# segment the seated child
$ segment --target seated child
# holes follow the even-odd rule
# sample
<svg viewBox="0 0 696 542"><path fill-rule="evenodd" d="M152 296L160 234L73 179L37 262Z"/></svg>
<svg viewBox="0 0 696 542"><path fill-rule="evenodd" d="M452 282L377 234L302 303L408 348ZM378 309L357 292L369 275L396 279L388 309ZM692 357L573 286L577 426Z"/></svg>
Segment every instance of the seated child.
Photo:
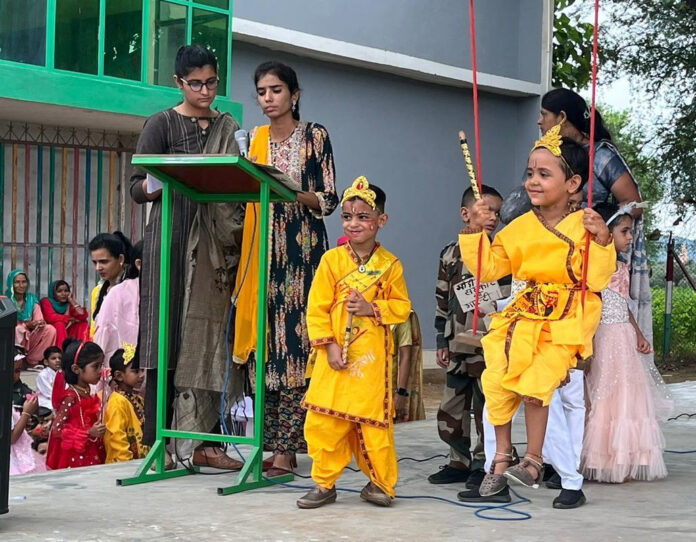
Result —
<svg viewBox="0 0 696 542"><path fill-rule="evenodd" d="M142 428L144 421L144 400L135 390L140 388L144 379L144 371L139 368L139 360L134 348L128 344L127 349L119 349L115 351L110 360L111 378L115 384L115 388L109 399L105 410L104 421L106 428L104 436L104 442L106 450L106 463L120 462L143 458L149 450L148 446L143 445L142 440L143 435Z"/></svg>
<svg viewBox="0 0 696 542"><path fill-rule="evenodd" d="M370 481L361 492L361 499L382 506L390 506L393 497L398 471L393 435L392 354L392 337L389 327L407 320L411 307L400 261L375 241L377 233L387 222L384 192L360 176L342 195L342 227L350 242L325 253L316 272L309 294L307 314L308 332L316 361L307 365L312 372L309 387L302 404L308 410L305 425L308 453L313 458L312 477L317 486L296 502L299 508L316 508L336 501L335 483L353 456Z"/></svg>
<svg viewBox="0 0 696 542"><path fill-rule="evenodd" d="M62 360L62 376L68 387L56 390L58 379L54 388L53 400L58 405L50 436L46 462L47 467L53 470L103 464L105 459L105 453L103 441L105 426L100 420L101 410L101 399L96 395L91 394L90 387L95 385L100 381L103 362L103 352L97 344L70 339L64 343L64 354Z"/></svg>
<svg viewBox="0 0 696 542"><path fill-rule="evenodd" d="M10 471L10 475L16 475L42 472L46 470L44 459L32 449L32 439L26 431L27 426L38 410L38 401L37 397L30 397L25 402L22 408L21 412L14 407L12 411L11 426Z"/></svg>
<svg viewBox="0 0 696 542"><path fill-rule="evenodd" d="M569 206L570 196L580 190L588 178L588 151L572 140L560 137L560 124L549 130L536 144L529 155L525 187L535 208L516 219L498 233L492 243L482 231L492 214L485 201L479 200L473 205L471 225L460 235L460 247L463 263L470 268L476 268L479 257L479 242L482 246L481 279L489 282L511 273L515 279L527 282L525 287L503 311L493 315L490 331L482 340L486 364L482 379L489 420L496 430L496 452L490 470L478 490L484 498L507 490L507 479L536 488L543 477L542 454L550 400L556 388L565 380L578 361L592 355L592 339L599 324L602 302L596 293L607 286L616 266L616 254L609 230L601 216L591 209L572 212ZM511 419L522 400L525 404L525 418L528 442L525 457L515 466L511 438ZM585 296L581 293L585 250L587 235L590 239Z"/></svg>
<svg viewBox="0 0 696 542"><path fill-rule="evenodd" d="M42 364L46 367L37 375L36 382L37 389L39 393L39 406L53 410L52 399L53 385L55 380L57 371L61 369L62 353L61 349L55 346L51 346L44 351Z"/></svg>
<svg viewBox="0 0 696 542"><path fill-rule="evenodd" d="M449 446L449 463L428 477L429 482L434 484L467 483L467 487L471 484L480 483L484 474L482 469L484 461L482 416L484 399L481 383L481 375L485 367L484 357L481 347L459 342L457 336L472 330L475 286L475 276L462 261L459 244L454 241L445 246L440 254L435 294L436 300L435 324L438 365L447 371L442 401L437 413L438 433L441 440ZM495 312L495 300L509 293L509 282L507 278L488 285L486 298L481 297L479 306L478 331L485 332L484 314ZM481 190L482 199L488 206L491 212L491 220L484 225L484 232L490 237L499 225L499 213L503 199L499 192L490 186L482 185ZM463 193L460 208L460 215L465 227L470 225L472 207L476 201L472 188L468 187ZM472 411L477 441L472 450L471 431Z"/></svg>
<svg viewBox="0 0 696 542"><path fill-rule="evenodd" d="M15 346L14 369L13 376L12 399L12 405L22 408L28 395L34 393L32 389L21 380L21 375L22 367L26 360L26 354L21 346Z"/></svg>

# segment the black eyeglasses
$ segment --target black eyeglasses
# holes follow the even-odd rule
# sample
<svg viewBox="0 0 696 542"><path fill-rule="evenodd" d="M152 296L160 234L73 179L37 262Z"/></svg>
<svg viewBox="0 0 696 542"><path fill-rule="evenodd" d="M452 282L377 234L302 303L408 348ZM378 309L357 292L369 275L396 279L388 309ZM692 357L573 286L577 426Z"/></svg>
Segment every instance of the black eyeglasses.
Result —
<svg viewBox="0 0 696 542"><path fill-rule="evenodd" d="M219 77L212 77L205 81L195 80L188 81L182 78L178 78L185 83L195 92L200 92L204 86L209 90L213 90L217 89L219 82Z"/></svg>

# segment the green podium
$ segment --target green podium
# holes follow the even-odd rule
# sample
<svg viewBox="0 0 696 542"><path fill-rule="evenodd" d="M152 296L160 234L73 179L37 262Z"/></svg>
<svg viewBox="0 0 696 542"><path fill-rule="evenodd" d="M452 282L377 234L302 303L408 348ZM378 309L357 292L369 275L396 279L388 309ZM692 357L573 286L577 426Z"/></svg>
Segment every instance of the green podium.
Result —
<svg viewBox="0 0 696 542"><path fill-rule="evenodd" d="M296 192L274 177L277 170L261 165L257 165L240 156L222 155L134 155L131 163L144 170L162 182L162 207L161 260L159 314L156 441L134 477L117 480L118 485L126 486L188 475L191 471L185 468L164 471L165 438L194 439L253 446L234 485L218 489L218 494L225 495L293 480L292 473L268 479L262 475L265 390L265 363L257 363L254 410L254 437L179 431L166 428L168 351L171 248L172 214L172 196L174 189L197 203L218 202L260 202L258 251L259 259L257 341L257 360L264 360L266 356L266 339L268 268L269 211L271 202L291 202L296 200ZM156 462L156 471L150 471L150 466Z"/></svg>

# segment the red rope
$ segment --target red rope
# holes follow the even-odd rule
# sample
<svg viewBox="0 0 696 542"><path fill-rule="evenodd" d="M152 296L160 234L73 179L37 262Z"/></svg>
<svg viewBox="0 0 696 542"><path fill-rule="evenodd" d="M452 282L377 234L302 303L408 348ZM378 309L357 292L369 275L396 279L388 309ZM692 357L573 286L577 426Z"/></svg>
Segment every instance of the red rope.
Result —
<svg viewBox="0 0 696 542"><path fill-rule="evenodd" d="M480 194L482 190L481 155L479 120L479 111L476 52L475 17L474 0L469 0L470 30L471 55L472 63L473 85L473 101L475 133L476 158L477 180ZM478 327L480 296L481 273L483 244L483 237L479 241L475 288L475 300L472 329L473 333L477 333Z"/></svg>
<svg viewBox="0 0 696 542"><path fill-rule="evenodd" d="M587 208L592 208L593 198L594 168L595 140L596 91L598 60L598 30L599 8L599 0L595 0L594 23L593 42L592 65L592 82L590 120L589 166ZM585 242L585 251L583 260L582 280L581 284L582 290L582 303L584 304L587 286L587 275L589 259L590 235L588 231Z"/></svg>

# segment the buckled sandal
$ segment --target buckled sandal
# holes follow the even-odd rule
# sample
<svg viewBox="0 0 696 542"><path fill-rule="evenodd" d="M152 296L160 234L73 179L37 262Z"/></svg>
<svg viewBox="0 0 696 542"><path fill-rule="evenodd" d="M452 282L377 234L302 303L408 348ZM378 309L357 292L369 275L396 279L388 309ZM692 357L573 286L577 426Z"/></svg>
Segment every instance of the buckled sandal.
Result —
<svg viewBox="0 0 696 542"><path fill-rule="evenodd" d="M479 495L482 497L489 497L497 495L505 490L508 486L506 478L504 474L494 474L496 464L504 463L510 465L515 465L520 461L514 449L509 453L496 452L495 456L503 456L504 459L495 459L491 462L490 471L484 477L479 487Z"/></svg>
<svg viewBox="0 0 696 542"><path fill-rule="evenodd" d="M509 467L504 473L503 476L509 480L528 487L536 489L538 488L543 479L544 471L543 463L532 458L530 455L534 455L542 460L541 456L536 456L536 454L531 454L527 453L523 459L517 465ZM531 474L528 469L529 466L533 467L537 472L536 478Z"/></svg>

